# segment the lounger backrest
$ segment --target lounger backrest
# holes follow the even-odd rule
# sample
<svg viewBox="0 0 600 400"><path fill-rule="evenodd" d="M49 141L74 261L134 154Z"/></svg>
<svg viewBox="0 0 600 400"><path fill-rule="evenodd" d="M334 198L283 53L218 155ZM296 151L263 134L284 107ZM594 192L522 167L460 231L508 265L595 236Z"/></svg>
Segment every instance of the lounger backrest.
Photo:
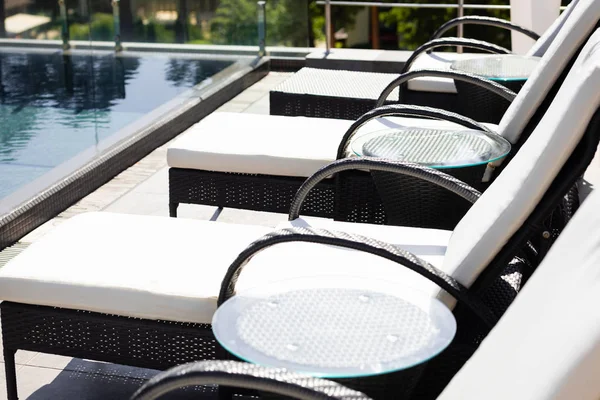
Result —
<svg viewBox="0 0 600 400"><path fill-rule="evenodd" d="M560 85L561 76L577 56L578 51L586 42L594 30L600 18L600 0L579 0L573 6L572 11L565 20L564 25L550 45L544 56L504 115L499 125L499 133L513 144L518 142L522 135L527 129L528 124L533 120L536 113L546 98L551 95L553 89ZM546 112L541 107L540 112Z"/></svg>
<svg viewBox="0 0 600 400"><path fill-rule="evenodd" d="M511 399L595 400L600 399L600 310L600 208L600 191L595 191L588 197L567 226L544 260L504 315L476 352L449 384L438 400Z"/></svg>
<svg viewBox="0 0 600 400"><path fill-rule="evenodd" d="M562 28L566 20L569 16L575 6L575 4L579 2L579 0L572 0L564 11L560 15L544 33L535 43L532 47L528 52L527 55L532 56L542 57L545 53L559 32Z"/></svg>
<svg viewBox="0 0 600 400"><path fill-rule="evenodd" d="M529 138L513 159L456 226L449 243L444 263L444 270L450 273L464 285L470 286L479 275L530 216L550 186L556 179L559 172L585 134L596 139L596 133L590 124L600 104L600 30L597 30L585 46L547 112ZM568 170L582 173L570 163ZM590 150L597 146L597 140Z"/></svg>

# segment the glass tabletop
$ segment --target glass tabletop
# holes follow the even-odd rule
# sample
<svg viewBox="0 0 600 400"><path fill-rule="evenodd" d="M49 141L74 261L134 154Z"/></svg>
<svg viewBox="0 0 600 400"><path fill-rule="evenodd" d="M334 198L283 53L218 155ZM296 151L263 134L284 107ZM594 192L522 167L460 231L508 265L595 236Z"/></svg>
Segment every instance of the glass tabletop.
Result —
<svg viewBox="0 0 600 400"><path fill-rule="evenodd" d="M481 76L491 80L506 81L513 81L526 80L537 66L541 58L530 56L510 55L488 56L484 56L454 61L449 68L456 70Z"/></svg>
<svg viewBox="0 0 600 400"><path fill-rule="evenodd" d="M354 139L350 146L355 155L386 158L394 160L418 163L433 168L455 168L472 166L484 164L494 161L506 156L509 152L511 147L509 142L497 134L474 130L450 130L415 128L390 128L362 135Z"/></svg>
<svg viewBox="0 0 600 400"><path fill-rule="evenodd" d="M218 308L213 318L212 329L219 343L230 352L243 360L271 367L281 367L315 376L334 378L376 375L405 369L429 360L448 346L456 333L456 322L452 313L442 302L423 293L401 285L371 279L339 277L299 278L270 284L244 292L231 298Z"/></svg>

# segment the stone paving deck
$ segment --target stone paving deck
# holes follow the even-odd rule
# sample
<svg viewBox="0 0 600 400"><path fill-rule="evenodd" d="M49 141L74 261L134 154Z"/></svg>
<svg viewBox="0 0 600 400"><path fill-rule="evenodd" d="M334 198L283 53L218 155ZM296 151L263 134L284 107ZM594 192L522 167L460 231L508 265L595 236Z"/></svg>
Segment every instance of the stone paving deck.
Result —
<svg viewBox="0 0 600 400"><path fill-rule="evenodd" d="M156 374L156 371L24 351L19 351L16 358L20 399L44 400L55 399L79 399L83 400L126 399L146 380ZM77 214L90 211L101 211L162 216L168 216L168 180L166 160L167 144L158 148L146 157L82 200L22 239L22 243L34 242L54 227ZM215 111L269 114L269 90L288 77L289 73L270 73L269 75ZM221 222L233 222L247 224L258 224L273 227L286 219L286 215L239 210L225 209L217 219ZM181 204L178 210L179 217L209 220L217 209L213 207ZM584 196L600 181L600 157L596 157L586 174L582 192ZM197 399L201 400L216 399L215 393L201 393L194 391L187 391L168 397L172 399ZM6 399L5 378L3 372L0 376L0 399Z"/></svg>

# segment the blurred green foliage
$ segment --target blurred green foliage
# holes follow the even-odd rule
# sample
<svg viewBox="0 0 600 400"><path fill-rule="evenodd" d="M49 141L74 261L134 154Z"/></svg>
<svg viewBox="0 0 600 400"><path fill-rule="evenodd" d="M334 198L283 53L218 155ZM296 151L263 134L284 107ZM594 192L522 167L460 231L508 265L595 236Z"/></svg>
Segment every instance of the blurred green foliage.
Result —
<svg viewBox="0 0 600 400"><path fill-rule="evenodd" d="M258 9L256 0L221 0L216 12L216 16L211 22L211 41L220 44L257 45L257 31ZM269 0L266 6L267 38L267 43L271 45L281 45L303 47L308 46L307 9L306 2L299 0Z"/></svg>
<svg viewBox="0 0 600 400"><path fill-rule="evenodd" d="M114 40L114 27L112 14L100 13L92 14L90 23L71 23L69 27L69 35L72 40L88 40L109 41Z"/></svg>
<svg viewBox="0 0 600 400"><path fill-rule="evenodd" d="M316 4L316 0L267 0L266 6L267 36L267 44L298 47L312 46L325 40L325 29L324 6ZM258 45L258 31L257 27L258 13L257 0L220 0L213 19L203 26L191 24L187 24L187 43L201 44ZM457 16L455 9L393 8L381 8L379 14L381 30L388 32L397 32L397 49L413 49L426 42L435 30L445 22ZM102 9L98 6L90 7L98 12L91 15L89 23L74 19L70 23L70 35L73 40L97 40L110 41L114 39L113 17L107 5L103 3L106 8ZM143 20L134 13L130 23L133 41L165 43L174 43L181 39L176 35L177 27L171 22L149 19ZM466 37L484 40L510 48L511 33L507 30L467 24L464 28ZM348 31L354 27L356 14L364 8L332 6L333 30L344 28ZM506 19L511 18L508 10L467 10L466 14L486 15ZM456 0L378 0L390 3L398 1L421 3L441 3L456 4ZM506 5L511 0L465 0L469 3L478 3L494 5ZM456 36L456 31L449 31L446 36ZM357 47L370 47L367 42ZM569 4L570 0L562 0L563 5ZM393 35L391 46L395 47Z"/></svg>
<svg viewBox="0 0 600 400"><path fill-rule="evenodd" d="M323 6L317 5L314 0L268 0L266 4L267 38L267 44L300 47L313 46L315 40L325 40ZM256 0L221 0L216 12L216 18L211 21L211 39L212 43L228 44L257 45L257 17L258 9ZM351 28L354 22L354 17L360 8L350 7L332 7L332 19L340 27Z"/></svg>
<svg viewBox="0 0 600 400"><path fill-rule="evenodd" d="M217 44L256 45L257 45L257 5L255 0L221 0L216 12L216 16L211 23L211 41Z"/></svg>
<svg viewBox="0 0 600 400"><path fill-rule="evenodd" d="M396 25L398 36L398 48L403 49L414 49L423 43L427 42L436 29L449 20L457 17L457 9L403 8L395 8L380 13L380 21L384 24L390 26ZM464 25L464 37L483 40L506 47L510 48L511 33L507 30L477 25ZM481 15L505 19L510 19L510 12L506 10L477 10L465 9L465 15ZM477 0L477 4L502 5L507 5L509 0ZM456 0L419 0L420 3L443 3L456 4ZM445 36L456 36L456 29L446 32Z"/></svg>

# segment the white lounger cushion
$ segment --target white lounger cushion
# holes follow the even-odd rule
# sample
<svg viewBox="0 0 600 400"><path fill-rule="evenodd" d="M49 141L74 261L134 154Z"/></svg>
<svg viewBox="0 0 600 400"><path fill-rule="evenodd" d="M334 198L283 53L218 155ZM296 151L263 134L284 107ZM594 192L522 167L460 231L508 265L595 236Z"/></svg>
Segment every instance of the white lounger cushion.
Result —
<svg viewBox="0 0 600 400"><path fill-rule="evenodd" d="M527 54L531 56L536 56L540 57L544 55L548 48L562 29L573 10L576 6L579 0L571 0L567 7L536 42L528 52Z"/></svg>
<svg viewBox="0 0 600 400"><path fill-rule="evenodd" d="M213 113L184 132L169 148L167 154L167 163L171 167L225 172L307 177L323 166L336 159L337 149L343 136L353 121L329 119L313 119L302 117L289 117L236 113Z"/></svg>
<svg viewBox="0 0 600 400"><path fill-rule="evenodd" d="M555 39L549 43L545 41L547 47L544 51L544 56L515 99L508 108L500 123L500 127L497 132L512 143L516 143L536 111L547 97L552 85L568 66L568 63L578 50L589 38L599 20L600 12L600 0L577 0L570 3L568 9L564 11L558 24L551 27L550 31L557 29L560 24L564 25L558 32ZM541 49L532 55L540 56Z"/></svg>
<svg viewBox="0 0 600 400"><path fill-rule="evenodd" d="M280 248L265 254L261 260L258 256L253 258L248 265L252 265L259 262L265 265L274 265L285 260L285 255L298 265L311 265L314 273L318 273L323 264L319 260L326 259L349 274L355 274L362 269L362 265L368 265L370 276L384 280L392 279L437 297L446 303L449 307L453 307L455 303L454 299L430 281L416 273L395 263L389 263L389 269L375 269L373 266L389 262L372 255L366 255L361 252L327 246L311 244L304 244L303 249L294 243L294 250L290 247L286 249L284 245L276 246ZM280 229L294 227L309 227L357 234L400 246L403 249L417 255L437 268L451 275L454 271L443 270L446 249L451 236L451 231L431 229L386 226L356 223L340 222L321 218L309 217L302 217L296 220L284 222L277 227ZM295 250L303 250L296 253L290 256Z"/></svg>
<svg viewBox="0 0 600 400"><path fill-rule="evenodd" d="M209 322L216 307L216 301L222 279L228 266L249 243L270 231L267 227L238 225L192 220L105 213L86 213L71 218L34 243L0 270L0 298L4 300L85 310L134 317L191 322Z"/></svg>
<svg viewBox="0 0 600 400"><path fill-rule="evenodd" d="M460 59L479 58L487 56L482 54L465 53L461 54L452 52L445 53L439 52L423 53L418 57L410 68L411 71L423 69L446 70L450 70L450 67L453 62ZM407 84L409 90L420 91L440 93L449 93L456 94L457 90L453 79L430 77L424 77L411 80Z"/></svg>
<svg viewBox="0 0 600 400"><path fill-rule="evenodd" d="M222 280L228 268L237 255L253 241L271 231L270 228L181 219L102 213L90 213L77 216L65 222L29 247L0 270L0 299L9 301L84 310L149 319L204 323L211 323ZM264 283L295 277L342 274L365 275L386 279L404 279L403 271L394 263L366 254L319 245L299 243L276 246L257 255L240 276L237 287L239 292ZM449 232L433 230L374 226L378 238L409 246L426 242L429 246L413 249L424 258L433 261L440 259L450 236ZM289 257L294 253L305 255L307 262L303 262L303 257Z"/></svg>
<svg viewBox="0 0 600 400"><path fill-rule="evenodd" d="M491 400L519 399L538 400L596 400L600 398L600 316L600 212L600 191L594 191L585 201L541 264L502 318L471 358L446 388L438 400L486 399Z"/></svg>
<svg viewBox="0 0 600 400"><path fill-rule="evenodd" d="M455 227L444 262L444 270L457 271L453 276L466 287L470 286L483 268L487 266L535 209L582 138L600 105L600 54L598 50L600 43L600 30L597 30L590 38L578 57L551 105L531 135L508 165ZM473 268L481 268L477 273Z"/></svg>
<svg viewBox="0 0 600 400"><path fill-rule="evenodd" d="M261 174L283 176L308 177L322 167L335 160L338 148L343 136L351 125L353 121L316 118L275 116L237 113L213 113L184 132L169 148L167 154L168 165L171 167L223 172ZM374 121L361 128L361 134L391 127L413 126L443 129L465 129L455 124L443 121L412 118L388 118ZM485 124L493 130L498 128L495 124Z"/></svg>

